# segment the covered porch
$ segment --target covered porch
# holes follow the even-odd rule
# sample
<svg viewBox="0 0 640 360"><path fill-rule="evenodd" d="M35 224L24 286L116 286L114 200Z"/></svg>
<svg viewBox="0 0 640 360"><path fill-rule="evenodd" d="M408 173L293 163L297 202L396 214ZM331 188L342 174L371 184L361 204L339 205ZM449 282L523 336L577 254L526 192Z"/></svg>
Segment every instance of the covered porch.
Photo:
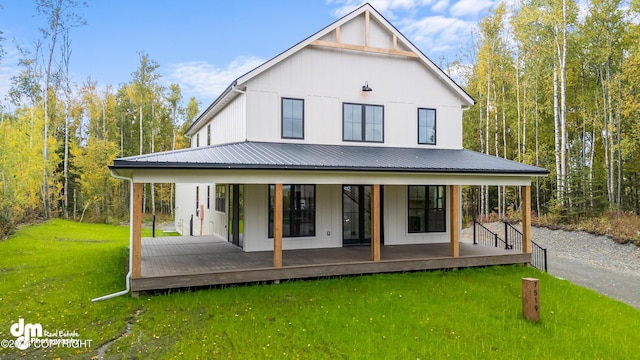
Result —
<svg viewBox="0 0 640 360"><path fill-rule="evenodd" d="M531 206L530 177L544 175L546 170L464 150L405 149L351 146L258 143L247 142L117 159L111 169L114 175L131 181L131 288L133 292L149 290L250 282L273 281L300 278L410 271L524 263L531 262L530 210ZM245 184L255 191L246 198L258 201L250 208L255 217L243 224L257 231L244 238L245 251L225 241L217 242L180 241L176 239L142 240L141 233L143 183L188 183ZM515 185L521 188L523 231L522 252L484 248L461 242L461 185ZM292 184L313 184L322 195L317 196L328 205L314 216L324 221L306 247L294 246L290 237L286 237L283 247L283 188ZM370 221L365 225L370 231L370 245L346 246L336 234L343 233L340 191L346 183L370 187ZM440 228L430 232L412 233L408 190L410 186L436 186L442 189L442 199ZM247 243L261 241L261 247L246 251ZM274 230L267 236L267 223ZM322 244L322 239L334 239Z"/></svg>
<svg viewBox="0 0 640 360"><path fill-rule="evenodd" d="M273 252L268 251L252 252L245 252L239 247L211 236L192 237L188 236L145 238L141 239L142 247L140 277L132 279L132 291L139 291L206 286L239 283L270 281L345 275L460 268L482 266L530 263L531 254L481 246L463 242L458 243L458 256L452 258L450 243L383 246L380 247L380 259L376 261L371 259L371 250L369 246L353 246L337 248L287 250L282 251L282 266L273 267Z"/></svg>

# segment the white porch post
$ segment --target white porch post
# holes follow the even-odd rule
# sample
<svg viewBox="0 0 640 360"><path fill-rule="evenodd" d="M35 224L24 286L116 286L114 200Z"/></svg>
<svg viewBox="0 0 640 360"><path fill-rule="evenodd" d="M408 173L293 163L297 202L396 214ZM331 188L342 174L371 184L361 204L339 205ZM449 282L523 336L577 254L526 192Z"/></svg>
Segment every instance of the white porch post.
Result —
<svg viewBox="0 0 640 360"><path fill-rule="evenodd" d="M274 201L274 247L273 262L273 266L278 268L282 267L282 245L283 223L283 219L282 184L275 184Z"/></svg>
<svg viewBox="0 0 640 360"><path fill-rule="evenodd" d="M459 257L459 225L460 227L459 208L459 185L449 185L450 205L450 222L449 226L450 230L450 251L451 257Z"/></svg>

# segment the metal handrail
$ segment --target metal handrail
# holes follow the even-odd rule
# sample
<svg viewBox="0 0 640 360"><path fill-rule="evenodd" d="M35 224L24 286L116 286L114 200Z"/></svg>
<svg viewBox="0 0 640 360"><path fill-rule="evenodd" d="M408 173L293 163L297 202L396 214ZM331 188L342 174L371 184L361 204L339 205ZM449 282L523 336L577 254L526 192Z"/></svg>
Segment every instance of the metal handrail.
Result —
<svg viewBox="0 0 640 360"><path fill-rule="evenodd" d="M473 220L474 226L473 228L474 232L474 245L480 245L487 246L500 247L505 249L509 249L508 244L495 233L491 231L483 225L475 220Z"/></svg>
<svg viewBox="0 0 640 360"><path fill-rule="evenodd" d="M532 240L531 242L532 246L532 258L531 265L545 272L548 272L547 259L547 249L539 244ZM512 243L516 249L522 251L522 239L523 235L521 231L514 227L509 223L505 222L505 239L513 238ZM519 243L519 247L515 245Z"/></svg>
<svg viewBox="0 0 640 360"><path fill-rule="evenodd" d="M473 222L473 244L486 246L499 247L508 250L513 250L522 251L523 236L522 232L507 222L504 222L505 226L505 239L503 240L496 234L474 219ZM533 241L531 241L532 247L532 256L531 265L544 272L548 272L547 261L547 249Z"/></svg>

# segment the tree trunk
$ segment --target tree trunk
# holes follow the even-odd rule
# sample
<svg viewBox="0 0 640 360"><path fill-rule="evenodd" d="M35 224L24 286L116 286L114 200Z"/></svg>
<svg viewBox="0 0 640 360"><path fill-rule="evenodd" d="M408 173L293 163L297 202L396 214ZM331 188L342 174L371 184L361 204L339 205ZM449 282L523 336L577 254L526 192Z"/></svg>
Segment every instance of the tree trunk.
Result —
<svg viewBox="0 0 640 360"><path fill-rule="evenodd" d="M498 135L499 127L499 119L497 107L498 102L496 85L494 83L493 87L494 103L496 107L494 111L494 141L495 157L499 157L499 133ZM501 216L502 212L501 205L502 200L500 190L500 185L497 188L497 204L498 216Z"/></svg>
<svg viewBox="0 0 640 360"><path fill-rule="evenodd" d="M507 141L506 112L505 89L504 81L502 84L502 122L503 128L502 126L503 142L503 158L507 160ZM505 217L506 213L506 186L502 186L502 217Z"/></svg>
<svg viewBox="0 0 640 360"><path fill-rule="evenodd" d="M527 124L527 83L526 78L523 84L523 102L524 104L522 114L522 149L519 153L518 161L523 161L524 157L526 154L526 146ZM518 194L521 192L517 192Z"/></svg>
<svg viewBox="0 0 640 360"><path fill-rule="evenodd" d="M521 161L521 112L520 95L519 72L518 61L517 56L515 60L514 66L516 85L516 99L517 121L517 148L516 157L517 161ZM504 84L503 86L503 97L504 95ZM505 142L505 152L506 150L506 140Z"/></svg>
<svg viewBox="0 0 640 360"><path fill-rule="evenodd" d="M610 185L611 183L610 164L611 160L609 156L610 151L609 150L610 145L609 138L609 121L608 117L610 104L607 103L608 98L606 89L605 80L602 75L602 70L600 73L601 81L601 85L603 104L603 111L602 115L603 119L603 126L602 135L604 148L605 164L605 168L607 191L608 199L609 203L613 203L613 193Z"/></svg>
<svg viewBox="0 0 640 360"><path fill-rule="evenodd" d="M539 121L538 96L538 84L536 79L535 88L535 97L536 101L535 102L535 155L536 157L535 162L536 166L539 166ZM538 216L542 215L541 214L540 201L540 194L539 177L536 177L536 207Z"/></svg>
<svg viewBox="0 0 640 360"><path fill-rule="evenodd" d="M554 143L555 153L556 171L557 193L557 199L560 204L564 203L563 202L562 173L561 165L560 148L560 123L559 119L558 98L558 76L557 67L554 63L553 76L553 103L554 125Z"/></svg>
<svg viewBox="0 0 640 360"><path fill-rule="evenodd" d="M153 103L152 101L151 124L151 153L155 152L155 121L154 123L155 117L155 108ZM154 217L156 215L155 198L155 184L151 182L150 186L151 198L151 212Z"/></svg>
<svg viewBox="0 0 640 360"><path fill-rule="evenodd" d="M567 28L566 5L566 0L563 0L562 5L562 13L563 17L562 30L562 50L560 56L560 119L561 141L561 160L562 192L564 197L566 192L569 192L566 179L567 179L567 166L568 158L567 160L568 140L566 116L566 66L567 44Z"/></svg>
<svg viewBox="0 0 640 360"><path fill-rule="evenodd" d="M616 200L617 212L618 218L620 215L622 197L621 199L622 177L622 165L623 165L621 157L621 87L620 78L618 75L618 88L617 111L616 115L617 119L617 166L617 198Z"/></svg>
<svg viewBox="0 0 640 360"><path fill-rule="evenodd" d="M68 219L68 201L69 179L68 173L69 151L69 120L68 99L65 105L65 133L64 156L63 172L64 180L64 199L63 197L64 205L64 211L63 211L65 219Z"/></svg>

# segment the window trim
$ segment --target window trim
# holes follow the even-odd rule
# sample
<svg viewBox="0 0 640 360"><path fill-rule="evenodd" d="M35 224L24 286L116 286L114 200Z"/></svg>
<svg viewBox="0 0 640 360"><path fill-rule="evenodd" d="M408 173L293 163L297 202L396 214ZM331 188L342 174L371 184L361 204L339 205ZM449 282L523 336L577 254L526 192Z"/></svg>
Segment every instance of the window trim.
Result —
<svg viewBox="0 0 640 360"><path fill-rule="evenodd" d="M196 201L196 212L200 211L199 210L199 199L200 195L199 193L200 187L198 186L196 186L196 191L195 195Z"/></svg>
<svg viewBox="0 0 640 360"><path fill-rule="evenodd" d="M207 208L209 211L210 207L211 191L211 187L209 184L207 187Z"/></svg>
<svg viewBox="0 0 640 360"><path fill-rule="evenodd" d="M309 238L316 237L317 231L317 212L316 208L317 200L317 188L315 184L283 184L282 187L289 186L293 187L298 186L313 186L313 235L291 235L292 231L291 230L294 226L294 222L291 222L287 225L290 227L289 236L284 236L284 230L283 233L283 238ZM267 236L269 239L273 239L272 229L276 226L272 226L275 220L274 207L271 206L271 200L272 194L274 195L275 191L272 192L271 188L275 184L267 184L267 194L268 192L267 203L268 210L267 229ZM289 210L295 201L295 196L290 196L290 199ZM285 211L286 207L283 202L283 212ZM284 229L284 223L283 225L283 231Z"/></svg>
<svg viewBox="0 0 640 360"><path fill-rule="evenodd" d="M385 143L385 110L384 105L368 104L360 103L342 102L342 140L346 142L355 142L378 143ZM354 140L345 138L345 105L357 105L362 107L361 115L361 130L362 140ZM380 141L374 140L366 140L366 106L374 107L378 107L382 109L382 138Z"/></svg>
<svg viewBox="0 0 640 360"><path fill-rule="evenodd" d="M437 145L437 109L433 108L418 108L417 111L417 143L420 145ZM433 110L434 114L434 139L433 143L427 142L420 142L420 111L422 110Z"/></svg>
<svg viewBox="0 0 640 360"><path fill-rule="evenodd" d="M226 213L226 199L227 185L225 184L216 184L215 189L215 194L214 199L215 197L214 210L217 212ZM221 193L217 190L222 189ZM219 195L223 195L220 198Z"/></svg>
<svg viewBox="0 0 640 360"><path fill-rule="evenodd" d="M289 139L304 140L305 136L305 108L304 99L286 97L282 97L281 100L281 139ZM284 136L284 104L285 100L301 101L302 105L302 133L301 137L289 136Z"/></svg>
<svg viewBox="0 0 640 360"><path fill-rule="evenodd" d="M446 233L448 228L447 219L447 185L407 185L407 233L412 234L441 233ZM410 205L411 204L410 199L411 194L410 187L421 187L425 189L425 204L424 211L425 231L412 231L410 224L411 219L410 215L410 210L419 208L411 208ZM429 208L429 187L443 188L443 208ZM442 212L444 216L444 220L443 222L444 226L444 230L429 230L429 210L437 210Z"/></svg>

